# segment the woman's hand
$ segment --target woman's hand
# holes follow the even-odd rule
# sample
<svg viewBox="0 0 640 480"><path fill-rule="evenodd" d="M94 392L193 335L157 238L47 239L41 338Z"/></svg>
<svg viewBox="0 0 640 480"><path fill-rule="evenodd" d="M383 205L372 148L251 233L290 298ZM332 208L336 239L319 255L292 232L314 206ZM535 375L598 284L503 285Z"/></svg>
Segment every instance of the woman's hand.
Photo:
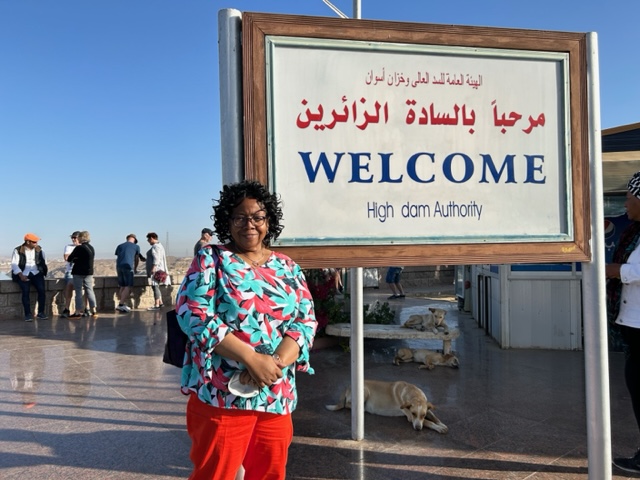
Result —
<svg viewBox="0 0 640 480"><path fill-rule="evenodd" d="M277 349L273 357L275 361L281 369L295 362L299 355L300 349L297 343L290 337L285 335Z"/></svg>
<svg viewBox="0 0 640 480"><path fill-rule="evenodd" d="M277 364L272 356L254 352L246 362L247 369L253 381L259 387L270 386L283 376L282 369ZM242 384L244 371L241 375L240 380Z"/></svg>
<svg viewBox="0 0 640 480"><path fill-rule="evenodd" d="M607 264L605 267L605 274L606 278L620 278L620 274L621 264Z"/></svg>
<svg viewBox="0 0 640 480"><path fill-rule="evenodd" d="M253 383L261 388L265 386L270 386L283 376L282 369L291 364L295 361L299 354L299 347L295 341L291 337L285 336L278 347L274 356L258 353L235 336L235 335L231 334L226 336L215 348L216 353L222 356L239 362L247 366L247 370L241 373L240 380L243 384ZM250 381L247 375L252 379Z"/></svg>
<svg viewBox="0 0 640 480"><path fill-rule="evenodd" d="M239 380L241 384L245 385L249 384L253 384L253 379L251 376L250 372L247 370L243 370L240 374Z"/></svg>

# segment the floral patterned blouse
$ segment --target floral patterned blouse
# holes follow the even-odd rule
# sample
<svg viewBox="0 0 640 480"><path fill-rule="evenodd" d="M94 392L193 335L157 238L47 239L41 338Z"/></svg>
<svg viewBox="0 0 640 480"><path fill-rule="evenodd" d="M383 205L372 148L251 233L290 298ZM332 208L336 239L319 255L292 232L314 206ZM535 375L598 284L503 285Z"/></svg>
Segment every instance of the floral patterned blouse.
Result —
<svg viewBox="0 0 640 480"><path fill-rule="evenodd" d="M309 361L309 353L317 327L311 295L300 267L285 255L273 252L265 263L258 267L253 267L222 245L215 247L208 245L196 255L178 291L176 309L181 329L189 336L180 387L185 395L195 391L201 401L216 407L251 410L281 414L290 414L297 405L295 369L313 374ZM295 363L284 368L283 377L271 386L263 388L258 395L250 398L240 397L229 392L227 385L234 372L247 368L242 363L216 355L215 346L228 334L233 334L260 353L272 355L285 335L294 339L300 348L300 354Z"/></svg>

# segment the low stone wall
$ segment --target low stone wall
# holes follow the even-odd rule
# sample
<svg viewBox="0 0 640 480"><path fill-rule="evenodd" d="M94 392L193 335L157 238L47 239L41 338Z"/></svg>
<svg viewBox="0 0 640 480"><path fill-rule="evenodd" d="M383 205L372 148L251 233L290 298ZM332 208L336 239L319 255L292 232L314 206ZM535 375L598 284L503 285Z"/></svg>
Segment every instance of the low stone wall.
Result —
<svg viewBox="0 0 640 480"><path fill-rule="evenodd" d="M16 318L23 318L24 314L21 299L21 291L18 284L10 280L0 280L0 320ZM94 290L96 297L98 311L114 311L119 299L119 288L116 277L94 277ZM64 308L64 293L65 279L45 279L47 310L48 315L59 315ZM146 308L154 305L153 292L146 276L135 276L134 285L128 305L133 308ZM166 286L161 287L164 306L173 305L179 284L178 285ZM32 311L36 313L35 307L37 296L36 290L32 286L31 293ZM72 300L71 311L74 312L74 304Z"/></svg>
<svg viewBox="0 0 640 480"><path fill-rule="evenodd" d="M455 277L455 266L451 265L443 265L439 266L419 266L405 267L401 277L401 285L412 288L425 287L433 287L441 285L453 285ZM382 269L382 283L384 283L384 275L386 275L386 269Z"/></svg>
<svg viewBox="0 0 640 480"><path fill-rule="evenodd" d="M454 280L454 266L424 266L422 267L406 267L403 272L401 282L404 287L430 287L440 285L452 285ZM23 317L20 286L11 280L0 280L0 319L19 318ZM114 311L118 301L118 295L119 289L116 277L94 277L94 291L96 295L98 311ZM59 315L64 307L64 291L65 281L61 278L55 279L46 279L47 306L46 311L48 315ZM134 284L129 305L134 308L147 308L154 304L152 289L146 276L139 275L134 278ZM179 284L170 286L161 287L164 305L173 305ZM378 268L378 286L386 288L384 281L387 268ZM37 297L35 289L31 287L31 295L32 309L35 315L35 305ZM70 309L74 310L73 302Z"/></svg>

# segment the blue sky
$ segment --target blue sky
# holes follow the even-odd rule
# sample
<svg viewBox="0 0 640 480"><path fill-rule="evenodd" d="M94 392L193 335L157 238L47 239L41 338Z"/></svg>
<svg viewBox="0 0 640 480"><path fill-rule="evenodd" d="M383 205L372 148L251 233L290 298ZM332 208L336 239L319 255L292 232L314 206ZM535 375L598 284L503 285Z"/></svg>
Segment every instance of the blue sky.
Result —
<svg viewBox="0 0 640 480"><path fill-rule="evenodd" d="M223 8L304 15L337 16L320 0L229 0L0 0L0 171L4 180L0 192L0 256L8 256L27 231L37 233L49 258L60 258L72 230L89 230L99 258L112 258L116 246L131 232L137 233L145 249L144 235L155 230L171 255L188 256L203 227L210 226L211 203L221 189L217 24L218 11ZM636 51L640 41L640 3L636 0L578 0L523 2L508 0L459 0L455 2L362 0L362 18L369 19L599 33L601 120L603 129L640 121L640 91L636 81L640 76ZM336 0L332 3L351 16L353 1Z"/></svg>

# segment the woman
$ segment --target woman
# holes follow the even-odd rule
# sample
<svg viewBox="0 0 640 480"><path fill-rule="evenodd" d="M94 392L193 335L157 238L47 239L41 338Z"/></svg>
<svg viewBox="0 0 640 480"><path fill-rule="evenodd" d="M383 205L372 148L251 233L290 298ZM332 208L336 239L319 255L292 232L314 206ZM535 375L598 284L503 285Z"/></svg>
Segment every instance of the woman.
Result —
<svg viewBox="0 0 640 480"><path fill-rule="evenodd" d="M64 260L66 261L64 279L65 280L64 293L65 302L63 312L60 316L61 318L65 318L69 317L72 298L74 290L73 277L71 272L73 265L68 260L69 255L78 244L79 246L78 237L80 233L79 231L75 231L70 235L71 243L66 245L64 249L63 256Z"/></svg>
<svg viewBox="0 0 640 480"><path fill-rule="evenodd" d="M245 480L284 479L288 449L293 436L291 413L297 405L295 370L314 373L309 364L309 353L317 327L311 297L301 268L289 258L269 249L270 244L284 228L280 223L282 215L279 199L258 182L245 181L224 187L212 217L218 238L223 245L203 247L195 257L179 289L176 308L180 325L189 338L182 375L182 391L190 396L187 407L187 429L192 441L190 456L194 466L190 479L234 479L237 471L244 467Z"/></svg>
<svg viewBox="0 0 640 480"><path fill-rule="evenodd" d="M636 421L640 430L640 172L636 172L629 181L625 207L628 217L632 222L621 235L613 257L613 263L606 265L605 270L607 280L607 313L610 321L615 321L619 328L624 342L627 346L627 354L625 366L625 380L630 396ZM632 458L614 458L613 464L626 472L640 473L640 448Z"/></svg>
<svg viewBox="0 0 640 480"><path fill-rule="evenodd" d="M93 288L94 259L95 253L94 249L90 244L90 235L88 231L83 231L79 233L77 240L79 243L68 256L67 261L74 264L71 271L73 278L73 282L75 290L75 302L76 306L74 314L70 315L70 318L77 318L85 316L90 316L97 317L97 303ZM89 304L89 309L85 309L83 314L84 305L83 290Z"/></svg>
<svg viewBox="0 0 640 480"><path fill-rule="evenodd" d="M150 280L154 295L154 306L147 309L151 311L160 310L163 306L162 297L160 289L160 285L170 285L171 283L168 271L165 250L158 239L158 235L154 232L147 233L147 240L151 247L147 253L146 262L146 272ZM164 280L156 280L155 275L159 271L164 272Z"/></svg>

